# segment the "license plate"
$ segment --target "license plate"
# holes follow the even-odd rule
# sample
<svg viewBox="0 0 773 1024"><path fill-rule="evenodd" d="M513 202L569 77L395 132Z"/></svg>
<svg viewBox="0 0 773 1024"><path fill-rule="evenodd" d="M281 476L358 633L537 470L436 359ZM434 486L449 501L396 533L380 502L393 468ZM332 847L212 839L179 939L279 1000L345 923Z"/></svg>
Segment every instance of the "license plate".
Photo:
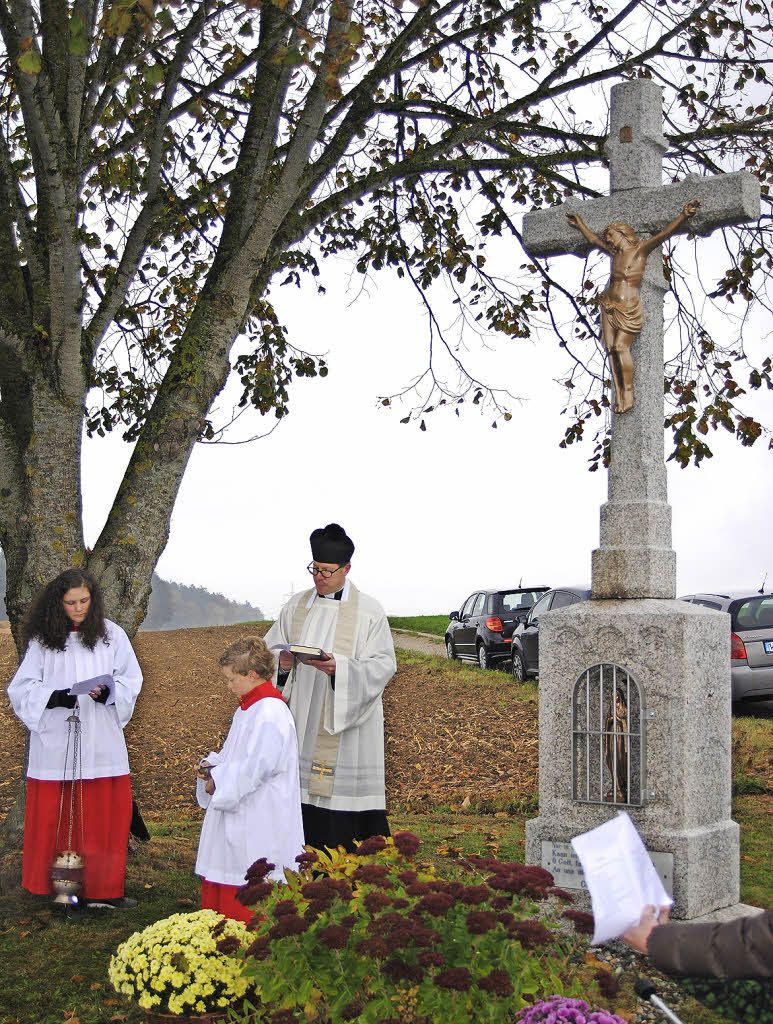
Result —
<svg viewBox="0 0 773 1024"><path fill-rule="evenodd" d="M769 654L773 654L773 641L764 641L764 647L765 653Z"/></svg>

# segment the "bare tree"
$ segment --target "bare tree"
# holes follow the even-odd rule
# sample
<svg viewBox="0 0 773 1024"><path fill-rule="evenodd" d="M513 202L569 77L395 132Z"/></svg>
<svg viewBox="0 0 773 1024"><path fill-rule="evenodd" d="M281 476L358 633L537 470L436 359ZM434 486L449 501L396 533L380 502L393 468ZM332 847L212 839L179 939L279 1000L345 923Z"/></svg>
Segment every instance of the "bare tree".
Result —
<svg viewBox="0 0 773 1024"><path fill-rule="evenodd" d="M525 0L111 0L0 0L3 48L0 141L0 541L8 562L7 608L17 642L19 620L39 585L69 564L86 564L102 581L111 615L133 635L145 612L152 573L167 540L171 512L193 445L216 432L209 410L232 372L243 384L241 404L267 416L285 415L291 377L326 373L324 361L292 347L271 306L271 282L321 274L324 256L348 255L363 274L391 265L426 296L436 278L450 278L473 323L518 338L549 319L558 285L518 250L518 212L598 191L607 117L598 99L620 78L649 75L665 87L670 177L746 164L760 176L767 210L761 223L728 239L728 263L712 286L717 299L762 297L770 268L768 182L770 178L770 6L765 2L634 0L626 4ZM682 458L698 454L703 427L723 421L747 444L761 426L736 408L743 348L727 356L687 308L684 357L671 374ZM85 551L82 527L80 450L84 429L95 434L118 428L136 446L94 550ZM502 233L513 235L514 264L525 272L507 285L490 275L481 241ZM583 393L566 440L573 441L603 402L595 374L581 387L582 358L570 383ZM570 296L581 332L595 331L584 300ZM749 387L770 386L770 359L750 370ZM453 394L435 378L433 402L444 403ZM479 401L486 391L467 378ZM561 342L574 350L576 333Z"/></svg>

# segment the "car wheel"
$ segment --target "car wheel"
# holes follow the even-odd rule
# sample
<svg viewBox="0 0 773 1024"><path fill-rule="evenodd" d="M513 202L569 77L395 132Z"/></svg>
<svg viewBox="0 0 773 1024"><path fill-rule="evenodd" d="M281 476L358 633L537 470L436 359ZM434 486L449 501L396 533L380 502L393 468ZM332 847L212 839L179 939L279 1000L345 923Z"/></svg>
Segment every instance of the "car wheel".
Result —
<svg viewBox="0 0 773 1024"><path fill-rule="evenodd" d="M521 654L517 651L512 651L512 674L514 679L518 682L524 682L526 677L525 668Z"/></svg>
<svg viewBox="0 0 773 1024"><path fill-rule="evenodd" d="M457 657L453 641L451 638L446 638L446 644L447 658L450 660L455 660Z"/></svg>
<svg viewBox="0 0 773 1024"><path fill-rule="evenodd" d="M479 665L482 669L486 669L490 668L490 663L487 651L484 644L480 643L477 650L478 656L478 661Z"/></svg>

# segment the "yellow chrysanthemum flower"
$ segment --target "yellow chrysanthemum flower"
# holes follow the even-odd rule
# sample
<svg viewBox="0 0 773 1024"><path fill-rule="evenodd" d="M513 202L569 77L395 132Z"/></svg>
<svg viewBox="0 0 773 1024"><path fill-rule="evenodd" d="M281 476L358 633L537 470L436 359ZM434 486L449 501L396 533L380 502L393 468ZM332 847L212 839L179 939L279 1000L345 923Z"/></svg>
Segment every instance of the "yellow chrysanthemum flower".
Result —
<svg viewBox="0 0 773 1024"><path fill-rule="evenodd" d="M248 936L244 923L225 919L213 910L203 910L187 914L176 914L134 934L121 944L109 963L108 976L115 990L125 995L134 996L143 1008L157 1007L160 1011L181 1015L191 1006L199 1012L224 1007L247 991L247 981L241 977L241 963L229 954L219 952L216 947L220 937L233 935L246 945ZM212 929L221 923L219 936L213 936Z"/></svg>

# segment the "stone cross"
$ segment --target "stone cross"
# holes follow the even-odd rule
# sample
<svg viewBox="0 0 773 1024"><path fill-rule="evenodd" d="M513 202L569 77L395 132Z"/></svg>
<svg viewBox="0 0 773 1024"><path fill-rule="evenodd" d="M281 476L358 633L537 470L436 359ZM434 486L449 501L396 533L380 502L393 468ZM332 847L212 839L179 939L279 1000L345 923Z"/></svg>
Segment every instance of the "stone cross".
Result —
<svg viewBox="0 0 773 1024"><path fill-rule="evenodd" d="M656 249L648 260L641 289L644 318L643 329L633 344L635 401L630 411L612 415L611 446L607 502L601 509L601 539L592 561L592 598L674 598L676 591L676 560L671 541L671 511L668 505L664 456L663 296L667 289L662 270L661 249ZM606 147L610 168L611 195L583 202L571 200L561 206L525 215L523 227L524 246L534 257L567 254L585 256L592 248L580 232L568 223L566 213L578 212L593 233L603 237L605 227L616 220L630 224L640 237L655 234L676 218L687 201L700 199L699 211L676 233L708 234L717 229L760 217L759 181L746 171L708 177L689 175L677 185L662 186L662 157L668 146L662 134L662 89L648 79L622 82L612 88L610 131Z"/></svg>

